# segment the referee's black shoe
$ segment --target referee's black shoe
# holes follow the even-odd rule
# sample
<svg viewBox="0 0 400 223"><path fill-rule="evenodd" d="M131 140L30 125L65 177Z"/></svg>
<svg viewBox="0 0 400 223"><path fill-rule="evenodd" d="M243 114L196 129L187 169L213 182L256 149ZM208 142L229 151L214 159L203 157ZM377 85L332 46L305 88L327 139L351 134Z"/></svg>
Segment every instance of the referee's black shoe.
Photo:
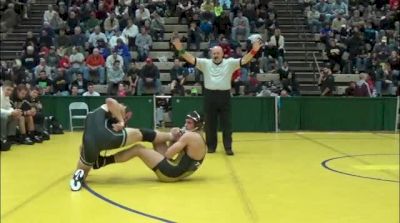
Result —
<svg viewBox="0 0 400 223"><path fill-rule="evenodd" d="M234 153L231 148L226 148L225 151L226 155L231 156L235 155L234 154Z"/></svg>

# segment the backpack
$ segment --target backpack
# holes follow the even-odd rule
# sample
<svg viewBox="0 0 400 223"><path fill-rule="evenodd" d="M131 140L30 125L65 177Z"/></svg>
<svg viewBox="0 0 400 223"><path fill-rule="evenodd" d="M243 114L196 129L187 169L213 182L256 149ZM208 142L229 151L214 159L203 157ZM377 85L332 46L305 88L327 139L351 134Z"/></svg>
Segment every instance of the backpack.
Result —
<svg viewBox="0 0 400 223"><path fill-rule="evenodd" d="M50 134L64 134L62 125L59 122L54 116L47 116L49 117L45 117L45 121L47 129Z"/></svg>

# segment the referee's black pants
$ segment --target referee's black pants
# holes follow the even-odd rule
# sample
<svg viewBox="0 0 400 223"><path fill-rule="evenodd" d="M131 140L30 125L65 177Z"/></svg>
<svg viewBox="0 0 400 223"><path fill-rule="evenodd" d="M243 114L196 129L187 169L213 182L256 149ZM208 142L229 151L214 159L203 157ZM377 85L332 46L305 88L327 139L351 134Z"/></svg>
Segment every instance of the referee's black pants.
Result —
<svg viewBox="0 0 400 223"><path fill-rule="evenodd" d="M217 137L218 125L218 120L219 118L221 128L223 135L223 143L225 150L232 150L232 135L231 112L231 99L230 90L211 90L205 89L204 94L204 103L205 125L206 141L209 151L215 151L217 147L217 143L218 141Z"/></svg>

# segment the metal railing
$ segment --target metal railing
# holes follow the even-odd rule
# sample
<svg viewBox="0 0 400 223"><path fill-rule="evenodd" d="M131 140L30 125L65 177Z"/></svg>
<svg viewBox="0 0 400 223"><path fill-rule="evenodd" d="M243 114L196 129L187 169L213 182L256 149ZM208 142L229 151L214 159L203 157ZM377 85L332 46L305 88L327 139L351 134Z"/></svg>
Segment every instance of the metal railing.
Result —
<svg viewBox="0 0 400 223"><path fill-rule="evenodd" d="M312 65L313 71L314 82L316 83L317 82L317 78L316 75L318 71L318 73L320 72L320 68L316 58L316 52L314 52L312 53L313 57L313 61Z"/></svg>

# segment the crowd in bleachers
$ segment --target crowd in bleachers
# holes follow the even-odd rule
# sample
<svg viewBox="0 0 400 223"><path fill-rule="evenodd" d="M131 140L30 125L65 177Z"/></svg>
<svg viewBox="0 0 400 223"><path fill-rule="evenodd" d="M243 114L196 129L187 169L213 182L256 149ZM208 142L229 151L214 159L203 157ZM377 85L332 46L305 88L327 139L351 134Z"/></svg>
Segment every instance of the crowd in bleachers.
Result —
<svg viewBox="0 0 400 223"><path fill-rule="evenodd" d="M22 49L22 56L11 63L2 63L1 80L10 80L17 84L27 84L38 87L41 95L82 95L88 91L88 82L94 86L107 85L106 95L141 95L147 93L150 87L151 93L160 94L166 93L184 95L183 85L202 86L202 79L199 71L192 66L180 61L171 62L177 58L177 54L166 54L168 49L158 49L154 44L167 42L173 38L180 38L187 43L187 49L201 56L208 57L208 49L218 44L224 49L225 57L241 57L251 45L248 38L251 33L260 33L265 37L266 45L251 64L237 71L232 81L233 94L259 95L263 89L272 87L273 92L278 94L281 88L294 95L299 95L295 74L285 67L285 42L276 19L278 16L272 2L253 0L234 1L222 0L156 0L146 1L118 0L83 1L77 0L58 0L56 6L50 5L43 15L43 24L38 37L29 31ZM256 73L280 72L283 85L278 82L272 83L265 83L257 80ZM172 17L178 18L176 24L187 24L187 31L174 29L173 33L167 35L166 21ZM158 62L169 62L170 66L161 70ZM161 75L169 75L166 82Z"/></svg>
<svg viewBox="0 0 400 223"><path fill-rule="evenodd" d="M329 62L327 66L333 73L356 74L363 73L360 76L360 83L366 80L369 84L369 95L374 96L381 96L384 91L388 94L395 95L396 88L399 84L400 80L400 59L399 52L400 48L399 44L400 38L400 21L399 0L374 0L368 1L346 0L304 0L305 13L309 27L316 35L323 45ZM350 83L351 88L359 84Z"/></svg>

